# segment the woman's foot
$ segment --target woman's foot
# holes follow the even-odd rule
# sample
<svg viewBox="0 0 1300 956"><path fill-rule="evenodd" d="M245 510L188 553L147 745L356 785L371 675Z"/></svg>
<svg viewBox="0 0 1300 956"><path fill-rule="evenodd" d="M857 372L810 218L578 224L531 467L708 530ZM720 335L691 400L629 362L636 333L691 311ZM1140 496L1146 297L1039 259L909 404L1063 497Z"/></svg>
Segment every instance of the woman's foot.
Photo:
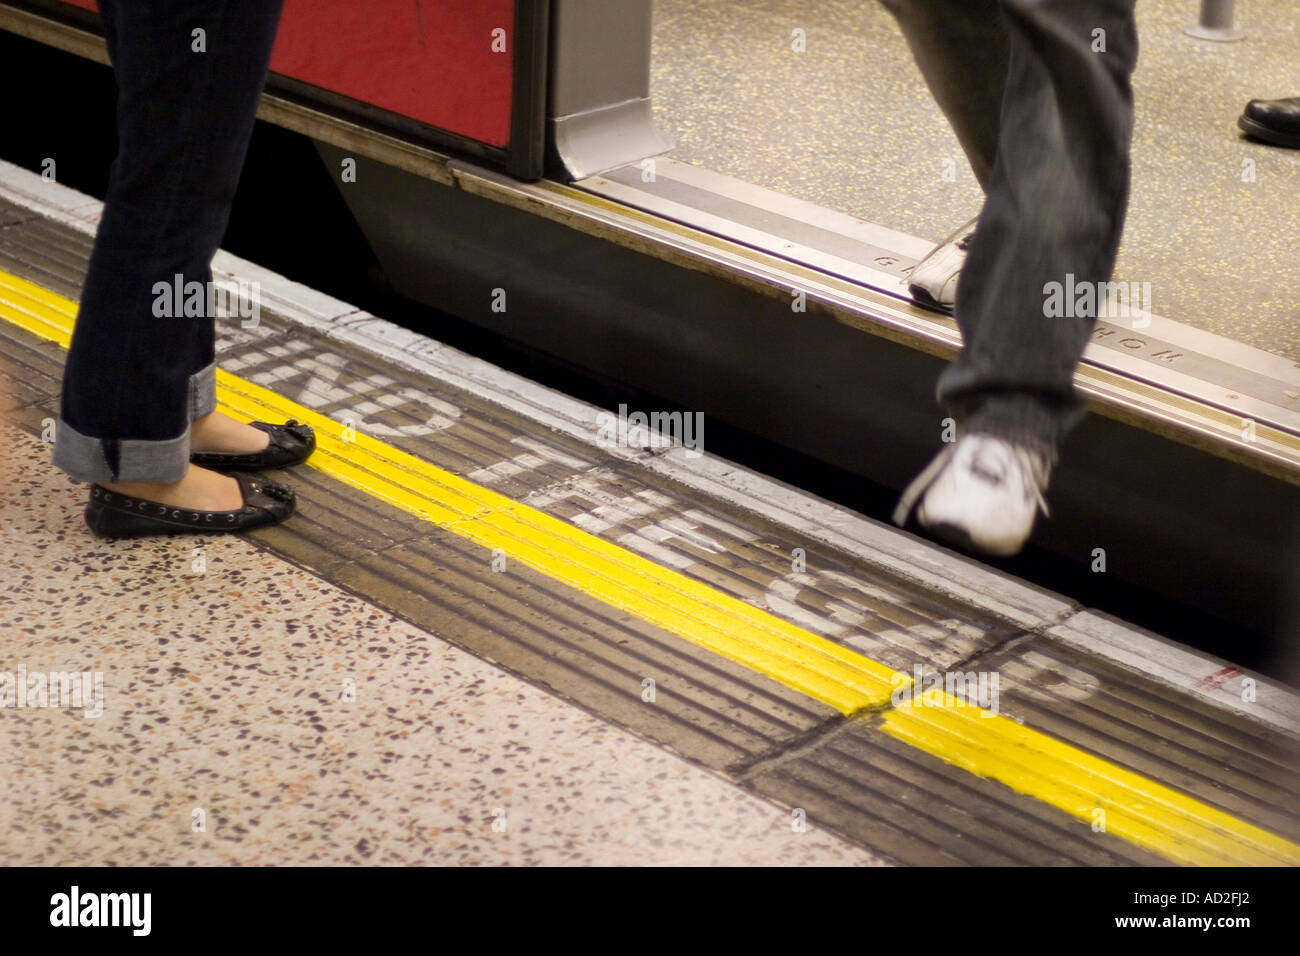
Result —
<svg viewBox="0 0 1300 956"><path fill-rule="evenodd" d="M120 482L92 485L85 513L86 523L95 534L109 538L177 534L199 534L237 531L279 523L293 514L296 504L294 493L287 486L248 475L230 477L191 465L182 480L169 484Z"/></svg>
<svg viewBox="0 0 1300 956"><path fill-rule="evenodd" d="M308 459L316 449L316 439L312 427L293 421L278 426L258 421L244 425L217 412L195 422L192 427L190 460L193 464L223 472L236 471L253 471L291 467Z"/></svg>
<svg viewBox="0 0 1300 956"><path fill-rule="evenodd" d="M243 454L261 452L269 446L270 434L245 423L239 422L217 410L194 421L191 426L191 451L198 453L216 453Z"/></svg>
<svg viewBox="0 0 1300 956"><path fill-rule="evenodd" d="M105 490L158 504L198 511L230 511L242 507L243 500L239 485L234 478L190 464L186 474L180 481L168 484L124 482L99 483Z"/></svg>

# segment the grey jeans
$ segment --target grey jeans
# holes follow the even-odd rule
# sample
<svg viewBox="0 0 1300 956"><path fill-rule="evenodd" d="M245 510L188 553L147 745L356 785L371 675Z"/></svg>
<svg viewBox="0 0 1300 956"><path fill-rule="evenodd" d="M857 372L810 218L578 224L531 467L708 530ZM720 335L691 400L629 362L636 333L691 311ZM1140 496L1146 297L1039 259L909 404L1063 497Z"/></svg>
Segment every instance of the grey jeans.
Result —
<svg viewBox="0 0 1300 956"><path fill-rule="evenodd" d="M1050 283L1105 283L1112 276L1127 207L1133 113L1130 81L1138 50L1134 11L1136 0L880 0L898 20L925 80L956 134L987 197L958 287L955 316L963 337L963 351L940 377L937 396L959 422L959 432L985 432L1027 445L1053 458L1062 438L1083 417L1085 402L1073 385L1073 375L1096 321L1091 315L1048 317L1045 287Z"/></svg>

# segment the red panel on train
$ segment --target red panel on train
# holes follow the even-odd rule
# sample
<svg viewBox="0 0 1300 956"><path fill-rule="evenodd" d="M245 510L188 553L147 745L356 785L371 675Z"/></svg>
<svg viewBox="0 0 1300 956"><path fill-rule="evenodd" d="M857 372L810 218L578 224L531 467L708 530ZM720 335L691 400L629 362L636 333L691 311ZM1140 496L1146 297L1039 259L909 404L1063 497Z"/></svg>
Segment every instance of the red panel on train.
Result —
<svg viewBox="0 0 1300 956"><path fill-rule="evenodd" d="M514 27L514 0L287 0L271 65L273 71L487 144L508 146L511 122ZM506 52L493 52L493 30L505 30ZM67 0L86 9L96 9L95 0Z"/></svg>

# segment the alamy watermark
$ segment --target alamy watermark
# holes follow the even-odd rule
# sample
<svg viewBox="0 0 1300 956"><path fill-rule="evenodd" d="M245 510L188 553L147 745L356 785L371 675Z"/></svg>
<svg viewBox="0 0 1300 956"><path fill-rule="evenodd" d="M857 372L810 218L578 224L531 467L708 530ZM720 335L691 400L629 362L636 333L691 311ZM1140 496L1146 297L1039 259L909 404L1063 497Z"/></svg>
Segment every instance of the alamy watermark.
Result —
<svg viewBox="0 0 1300 956"><path fill-rule="evenodd" d="M260 321L260 282L232 279L227 282L211 282L185 281L183 274L176 273L170 281L158 281L152 288L154 298L152 310L154 316L160 318L188 317L193 318L216 318L221 317L240 318L242 328L256 328Z"/></svg>
<svg viewBox="0 0 1300 956"><path fill-rule="evenodd" d="M56 927L122 927L131 929L134 936L149 936L151 931L151 893L104 893L82 892L79 886L73 885L68 893L57 893L51 896L50 925Z"/></svg>
<svg viewBox="0 0 1300 956"><path fill-rule="evenodd" d="M686 449L685 454L688 458L699 458L703 453L704 417L702 412L628 412L627 404L619 404L617 417L611 412L602 411L596 416L598 445L605 448L618 447L662 449L680 445Z"/></svg>
<svg viewBox="0 0 1300 956"><path fill-rule="evenodd" d="M104 699L103 671L62 672L28 671L25 665L20 664L15 672L0 672L0 709L11 708L17 709L30 708L82 709L84 717L92 719L102 716Z"/></svg>
<svg viewBox="0 0 1300 956"><path fill-rule="evenodd" d="M1052 281L1043 286L1045 318L1072 317L1130 320L1133 328L1142 328L1150 325L1152 310L1151 282L1106 282L1076 281L1074 274L1068 273L1064 282Z"/></svg>
<svg viewBox="0 0 1300 956"><path fill-rule="evenodd" d="M927 672L917 663L911 676L901 672L895 672L891 679L894 686L890 699L896 708L914 703L920 706L944 707L949 706L966 706L982 708L981 716L996 716L999 712L999 672Z"/></svg>

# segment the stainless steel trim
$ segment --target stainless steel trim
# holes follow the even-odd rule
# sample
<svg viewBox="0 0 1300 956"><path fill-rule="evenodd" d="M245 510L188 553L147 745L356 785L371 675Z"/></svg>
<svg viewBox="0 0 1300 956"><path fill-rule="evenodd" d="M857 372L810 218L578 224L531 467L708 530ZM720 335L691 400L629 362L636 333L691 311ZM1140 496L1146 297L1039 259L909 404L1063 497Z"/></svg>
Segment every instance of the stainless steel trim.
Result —
<svg viewBox="0 0 1300 956"><path fill-rule="evenodd" d="M1151 328L1135 329L1100 321L1083 360L1190 396L1246 418L1269 423L1300 435L1300 366L1268 353L1258 353L1273 362L1260 361L1252 368L1221 359L1212 354L1179 347L1171 341L1177 334L1164 338L1153 333ZM1266 374L1261 368L1285 362L1292 376L1291 382ZM1162 331L1167 333L1177 324L1164 319Z"/></svg>
<svg viewBox="0 0 1300 956"><path fill-rule="evenodd" d="M649 99L638 99L608 106L583 113L551 118L549 122L556 154L563 167L565 178L578 179L637 160L665 153L674 147L674 143L654 126Z"/></svg>
<svg viewBox="0 0 1300 956"><path fill-rule="evenodd" d="M656 160L656 170L659 175L716 195L778 214L836 234L850 237L862 243L887 248L906 257L919 260L933 248L934 242L856 218L848 214L741 180L704 167L690 165L667 157Z"/></svg>
<svg viewBox="0 0 1300 956"><path fill-rule="evenodd" d="M654 125L650 102L651 0L553 0L548 115L553 150L547 173L566 180L578 179L671 150L674 142Z"/></svg>
<svg viewBox="0 0 1300 956"><path fill-rule="evenodd" d="M756 201L744 201L684 182L664 171L665 160L655 160L653 184L642 185L642 168L626 168L579 181L576 186L636 208L750 245L904 298L910 298L906 285L906 273L921 257L908 257L866 238L825 228L758 205ZM746 197L760 202L762 197Z"/></svg>

